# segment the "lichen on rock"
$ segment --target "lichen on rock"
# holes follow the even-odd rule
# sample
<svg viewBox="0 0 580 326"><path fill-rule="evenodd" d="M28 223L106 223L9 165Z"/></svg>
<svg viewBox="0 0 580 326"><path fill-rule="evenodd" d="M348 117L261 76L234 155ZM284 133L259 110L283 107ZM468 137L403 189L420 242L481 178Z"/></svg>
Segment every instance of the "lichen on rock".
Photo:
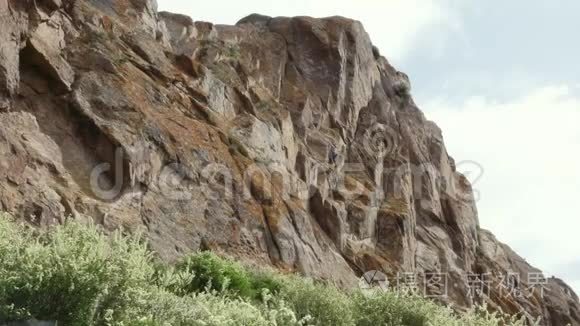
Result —
<svg viewBox="0 0 580 326"><path fill-rule="evenodd" d="M345 18L273 17L251 15L234 26L216 25L169 13L157 13L155 1L62 0L40 1L0 0L0 208L41 227L62 222L62 218L90 219L110 230L122 227L130 231L144 229L156 252L167 261L199 249L222 251L240 259L333 281L343 286L356 286L358 277L370 270L381 270L391 278L402 272L423 275L444 272L449 278L449 294L438 299L461 310L484 300L490 307L535 318L543 316L546 325L580 325L580 303L569 287L559 280L549 279L544 299L533 295L506 299L492 288L489 295L474 301L468 293L468 273L489 273L497 282L505 273L516 272L522 275L539 272L480 226L472 189L456 168L444 145L440 130L427 119L412 100L409 78L380 56L360 22ZM521 288L530 288L528 280L521 280ZM103 199L96 187L111 195Z"/></svg>

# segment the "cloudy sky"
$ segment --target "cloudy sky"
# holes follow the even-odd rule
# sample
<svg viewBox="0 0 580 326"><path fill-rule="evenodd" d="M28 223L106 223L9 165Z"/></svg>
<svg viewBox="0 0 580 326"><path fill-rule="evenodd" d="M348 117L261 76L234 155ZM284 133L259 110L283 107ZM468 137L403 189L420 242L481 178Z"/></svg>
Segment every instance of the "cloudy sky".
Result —
<svg viewBox="0 0 580 326"><path fill-rule="evenodd" d="M272 16L307 15L317 17L340 15L360 20L383 55L400 70L409 74L413 85L413 95L427 116L442 127L449 151L472 180L480 198L478 204L482 226L493 231L499 238L548 274L562 277L580 292L580 65L580 45L578 41L580 2L576 0L493 0L485 1L463 0L312 0L286 1L254 0L238 1L214 0L196 4L188 0L158 0L161 10L188 14L195 19L225 24L233 24L250 13L260 13Z"/></svg>

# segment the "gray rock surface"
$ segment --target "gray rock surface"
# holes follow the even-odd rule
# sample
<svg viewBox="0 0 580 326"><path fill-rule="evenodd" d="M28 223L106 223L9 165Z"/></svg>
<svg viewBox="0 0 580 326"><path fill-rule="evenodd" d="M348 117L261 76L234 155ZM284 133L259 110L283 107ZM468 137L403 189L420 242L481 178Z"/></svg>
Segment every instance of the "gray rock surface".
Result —
<svg viewBox="0 0 580 326"><path fill-rule="evenodd" d="M533 291L528 278L517 283L525 295L516 298L503 296L495 286L487 295L474 300L469 294L469 274L486 274L500 285L502 276L514 272L525 277L539 272L480 226L472 190L466 178L456 171L454 162L447 152L440 129L427 120L411 98L409 78L391 66L376 50L360 22L338 17L315 19L306 17L280 18L252 15L234 26L214 25L171 13L157 13L155 1L127 0L30 1L0 0L0 208L43 228L67 218L90 219L110 230L122 227L131 230L144 229L160 257L169 261L193 251L210 249L250 262L302 273L352 287L366 270L382 270L392 279L405 271L423 276L442 273L449 275L448 296L438 299L461 309L486 301L491 308L543 319L543 325L580 325L580 305L574 292L560 280L548 279L543 297Z"/></svg>

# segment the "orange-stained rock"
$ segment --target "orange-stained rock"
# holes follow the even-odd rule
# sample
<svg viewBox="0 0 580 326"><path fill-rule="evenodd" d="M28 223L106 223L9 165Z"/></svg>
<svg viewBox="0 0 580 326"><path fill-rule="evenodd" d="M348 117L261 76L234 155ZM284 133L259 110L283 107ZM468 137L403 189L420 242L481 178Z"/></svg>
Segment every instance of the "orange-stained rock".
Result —
<svg viewBox="0 0 580 326"><path fill-rule="evenodd" d="M409 77L393 68L374 46L360 22L340 17L325 18L248 16L234 26L214 25L171 13L157 13L155 0L48 0L42 1L0 0L0 208L43 228L68 218L91 219L109 231L121 227L132 231L143 229L160 257L170 261L193 251L211 249L254 263L270 265L353 287L365 271L380 269L391 277L406 272L421 274L447 273L449 295L438 299L461 310L486 300L492 308L544 319L545 326L580 325L580 306L578 298L562 280L548 279L544 298L531 292L527 273L540 273L490 233L480 228L473 190L448 154L439 128L427 120L411 98ZM496 284L510 271L523 277L517 284L526 294L519 298L505 297L494 287L483 300L472 300L468 293L468 273L488 273Z"/></svg>

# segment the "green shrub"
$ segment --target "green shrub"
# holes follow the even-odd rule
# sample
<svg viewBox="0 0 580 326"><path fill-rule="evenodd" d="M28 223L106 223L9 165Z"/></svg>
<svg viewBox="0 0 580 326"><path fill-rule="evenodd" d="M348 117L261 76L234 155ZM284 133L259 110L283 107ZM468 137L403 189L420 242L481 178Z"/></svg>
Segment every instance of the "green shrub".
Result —
<svg viewBox="0 0 580 326"><path fill-rule="evenodd" d="M398 299L396 294L388 292L379 292L373 295L357 293L353 297L355 314L357 317L357 325L363 326L386 325L390 326L394 325L423 326L427 320L423 314L416 310L416 300L413 298L408 298L404 302Z"/></svg>
<svg viewBox="0 0 580 326"><path fill-rule="evenodd" d="M154 260L139 236L122 236L119 232L107 238L94 227L71 223L37 234L32 229L10 222L8 217L0 215L0 321L13 321L33 319L46 320L56 320L65 325L267 325L299 325L295 323L275 323L276 319L292 321L296 319L288 308L250 304L246 301L227 297L216 291L184 295L194 278L192 274L161 264ZM238 286L244 286L247 275L239 265L232 264L225 274L234 278ZM208 271L216 266L211 262L226 262L215 255L200 255L197 261L208 263ZM245 276L244 280L235 279L236 272Z"/></svg>
<svg viewBox="0 0 580 326"><path fill-rule="evenodd" d="M282 303L293 310L299 319L309 319L313 325L353 325L348 296L334 287L322 285L303 278L275 276L266 272L252 271L238 263L231 260L219 257L209 252L199 254L186 257L183 261L177 264L177 270L188 271L196 276L186 288L186 293L197 293L205 291L214 291L231 294L247 299L256 300L261 299L264 292L275 295L270 302Z"/></svg>
<svg viewBox="0 0 580 326"><path fill-rule="evenodd" d="M462 326L466 325L473 326L524 326L525 322L514 317L508 316L498 313L490 313L483 307L477 307L467 313L459 315L455 313L452 309L440 306L433 302L417 296L411 295L401 295L391 292L378 292L372 295L364 294L359 292L353 295L353 300L357 326L372 326L376 325L397 326L403 325L408 326Z"/></svg>
<svg viewBox="0 0 580 326"><path fill-rule="evenodd" d="M283 288L283 281L284 277L280 276L276 276L273 272L263 271L259 271L253 270L251 272L252 282L254 290L254 293L256 293L258 298L262 299L262 295L265 289L269 294L279 295Z"/></svg>
<svg viewBox="0 0 580 326"><path fill-rule="evenodd" d="M0 214L0 322L35 319L44 320L57 320L62 325L174 326L184 325L225 326L243 325L258 326L369 326L373 325L402 326L522 326L523 322L498 314L492 314L480 307L468 313L459 315L430 301L414 296L400 297L392 293L379 293L371 296L358 292L348 293L330 285L295 276L286 276L270 272L253 270L231 260L207 253L188 256L173 267L156 260L139 235L125 236L118 232L106 237L94 227L72 222L43 232L10 222L10 217Z"/></svg>
<svg viewBox="0 0 580 326"><path fill-rule="evenodd" d="M88 322L101 323L106 318L116 318L116 311L122 311L139 298L140 292L135 290L148 284L154 271L151 264L151 256L138 236L123 237L118 233L109 238L102 235L93 227L72 223L35 236L30 229L10 223L6 218L0 218L0 319L9 320L33 317L44 320L58 320L68 325L84 325Z"/></svg>
<svg viewBox="0 0 580 326"><path fill-rule="evenodd" d="M354 325L352 306L349 296L344 292L339 290L333 286L329 285L320 284L308 279L295 277L287 277L283 280L279 296L283 300L294 310L299 318L304 318L311 319L310 325L330 325L343 326Z"/></svg>
<svg viewBox="0 0 580 326"><path fill-rule="evenodd" d="M227 326L247 325L251 326L272 325L260 309L246 302L239 300L220 296L216 293L202 293L183 296L178 296L170 292L163 289L157 289L150 293L147 299L127 321L121 324L136 325L190 325L201 326L212 325ZM137 318L132 316L140 316Z"/></svg>
<svg viewBox="0 0 580 326"><path fill-rule="evenodd" d="M182 293L196 293L206 291L217 291L222 293L241 297L245 299L258 300L262 300L262 294L266 289L268 293L276 294L280 292L282 285L281 280L276 278L274 274L263 271L252 270L232 260L220 257L210 252L203 252L203 253L187 256L175 266L177 270L195 275L195 278L188 284L181 287Z"/></svg>
<svg viewBox="0 0 580 326"><path fill-rule="evenodd" d="M190 293L194 293L209 290L234 293L242 297L251 298L255 296L249 273L240 265L236 263L217 256L208 252L186 257L182 262L178 263L177 270L184 270L193 273L195 277L190 284L186 285L185 292Z"/></svg>

